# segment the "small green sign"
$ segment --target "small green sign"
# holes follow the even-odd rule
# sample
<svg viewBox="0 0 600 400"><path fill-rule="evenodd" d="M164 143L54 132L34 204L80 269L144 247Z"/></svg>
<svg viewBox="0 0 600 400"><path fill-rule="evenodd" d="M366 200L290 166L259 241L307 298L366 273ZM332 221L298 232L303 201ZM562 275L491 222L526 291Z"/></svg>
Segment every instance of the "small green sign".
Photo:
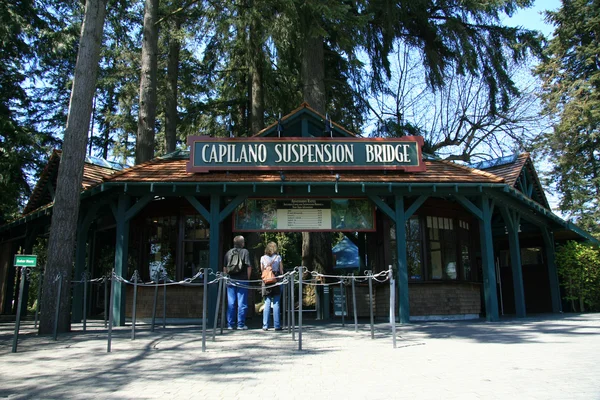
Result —
<svg viewBox="0 0 600 400"><path fill-rule="evenodd" d="M37 265L37 255L15 255L14 262L14 266L17 267L36 267Z"/></svg>

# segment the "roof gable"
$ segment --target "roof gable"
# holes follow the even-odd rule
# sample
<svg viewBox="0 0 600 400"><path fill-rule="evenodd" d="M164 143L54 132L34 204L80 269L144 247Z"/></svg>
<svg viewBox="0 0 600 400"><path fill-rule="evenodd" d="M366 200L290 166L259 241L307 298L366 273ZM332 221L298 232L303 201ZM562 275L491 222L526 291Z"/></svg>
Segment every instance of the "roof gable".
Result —
<svg viewBox="0 0 600 400"><path fill-rule="evenodd" d="M529 198L548 209L550 209L550 207L543 188L540 182L529 153L516 154L474 164L471 167L485 171L504 178L506 182Z"/></svg>
<svg viewBox="0 0 600 400"><path fill-rule="evenodd" d="M337 124L311 108L309 104L305 102L301 106L282 118L277 122L257 133L254 137L355 137L356 135Z"/></svg>
<svg viewBox="0 0 600 400"><path fill-rule="evenodd" d="M62 154L62 150L54 150L50 157L48 162L37 182L26 206L23 211L23 215L27 214L54 201L55 190L57 182L58 171ZM82 190L85 190L103 181L103 179L124 168L122 165L104 160L96 157L86 156L83 173L82 182Z"/></svg>

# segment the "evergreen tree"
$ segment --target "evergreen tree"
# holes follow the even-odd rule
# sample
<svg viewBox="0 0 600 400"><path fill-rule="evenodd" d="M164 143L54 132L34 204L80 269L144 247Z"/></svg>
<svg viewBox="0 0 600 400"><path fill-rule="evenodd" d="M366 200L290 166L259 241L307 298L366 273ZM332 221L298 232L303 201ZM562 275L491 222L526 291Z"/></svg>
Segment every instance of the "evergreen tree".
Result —
<svg viewBox="0 0 600 400"><path fill-rule="evenodd" d="M82 28L66 127L64 137L63 152L58 172L56 194L53 210L48 246L43 295L42 301L46 310L56 310L57 288L55 278L63 279L57 329L62 333L70 329L70 283L74 258L75 236L79 211L81 187L88 131L91 117L93 97L96 86L96 81L106 8L106 0L87 0ZM49 333L53 331L55 313L44 312L40 321L40 333Z"/></svg>
<svg viewBox="0 0 600 400"><path fill-rule="evenodd" d="M537 67L537 72L543 80L543 93L542 97L547 114L557 116L553 131L546 135L543 142L543 147L552 161L553 168L550 173L551 179L556 185L556 189L562 196L559 207L562 212L572 216L583 228L592 232L600 233L600 42L600 0L564 0L560 9L555 12L547 12L547 18L555 27L554 36L545 50L545 60Z"/></svg>

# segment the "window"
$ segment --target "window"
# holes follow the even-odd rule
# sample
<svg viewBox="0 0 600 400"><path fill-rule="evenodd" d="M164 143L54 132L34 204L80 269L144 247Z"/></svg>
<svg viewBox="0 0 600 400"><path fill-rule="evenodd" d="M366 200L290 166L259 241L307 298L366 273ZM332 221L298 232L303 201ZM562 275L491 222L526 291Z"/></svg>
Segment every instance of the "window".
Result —
<svg viewBox="0 0 600 400"><path fill-rule="evenodd" d="M203 268L208 268L209 258L209 224L199 215L186 215L184 219L183 257L183 278L190 278L194 276Z"/></svg>
<svg viewBox="0 0 600 400"><path fill-rule="evenodd" d="M146 225L148 226L150 234L149 243L149 271L150 279L156 281L156 279L165 280L174 279L176 274L176 253L175 251L177 243L177 216L168 216L166 217L154 217L146 219Z"/></svg>
<svg viewBox="0 0 600 400"><path fill-rule="evenodd" d="M463 280L472 281L476 280L475 268L473 267L471 247L472 247L471 227L469 222L455 218L431 216L424 217L414 216L407 221L405 228L406 232L407 266L409 280L415 281L422 280ZM390 233L392 260L396 266L396 246L395 227L392 223Z"/></svg>
<svg viewBox="0 0 600 400"><path fill-rule="evenodd" d="M420 221L418 216L413 216L407 221L406 226L407 254L407 263L409 280L419 280L423 279L422 270L422 264L421 247L422 239L421 234Z"/></svg>
<svg viewBox="0 0 600 400"><path fill-rule="evenodd" d="M475 280L475 275L474 271L472 267L471 258L471 253L470 249L471 247L470 224L465 221L459 220L459 230L458 235L460 246L460 250L462 266L462 272L463 274L462 279L469 281Z"/></svg>
<svg viewBox="0 0 600 400"><path fill-rule="evenodd" d="M428 268L428 275L430 279L447 279L454 280L458 279L457 251L457 238L454 229L454 221L450 218L437 217L427 216L427 227L429 243L429 252L430 258Z"/></svg>

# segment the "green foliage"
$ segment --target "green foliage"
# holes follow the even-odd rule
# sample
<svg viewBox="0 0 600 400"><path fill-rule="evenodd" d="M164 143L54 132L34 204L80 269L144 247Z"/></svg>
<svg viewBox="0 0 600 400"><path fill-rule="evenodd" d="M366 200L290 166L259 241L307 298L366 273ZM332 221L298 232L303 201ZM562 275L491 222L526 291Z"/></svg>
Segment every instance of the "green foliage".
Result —
<svg viewBox="0 0 600 400"><path fill-rule="evenodd" d="M301 265L301 253L302 235L298 232L265 232L261 234L262 242L262 251L265 248L267 243L272 241L277 243L279 253L282 257L285 270L290 270L297 266Z"/></svg>
<svg viewBox="0 0 600 400"><path fill-rule="evenodd" d="M565 299L571 302L573 311L592 311L596 312L600 311L600 247L587 244L582 244L574 241L570 241L565 244L557 248L556 256L556 260L558 271L561 281L561 285L565 288L566 294Z"/></svg>
<svg viewBox="0 0 600 400"><path fill-rule="evenodd" d="M600 65L599 61L600 49L600 37L598 33L600 24L600 5L598 1L578 0L563 1L562 7L557 12L548 12L545 17L556 26L554 36L545 50L545 58L536 71L543 81L543 94L542 99L547 113L556 117L553 131L546 135L541 145L554 166L550 174L550 181L556 183L556 190L563 196L559 205L561 212L572 216L583 229L600 234L600 129Z"/></svg>

